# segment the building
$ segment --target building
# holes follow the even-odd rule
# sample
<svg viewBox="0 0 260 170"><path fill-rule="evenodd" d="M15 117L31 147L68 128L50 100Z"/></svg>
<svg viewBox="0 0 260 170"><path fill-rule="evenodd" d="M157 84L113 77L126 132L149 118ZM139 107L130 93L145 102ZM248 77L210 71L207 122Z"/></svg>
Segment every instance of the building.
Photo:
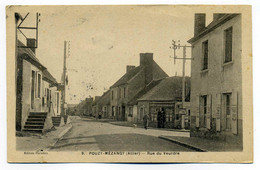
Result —
<svg viewBox="0 0 260 170"><path fill-rule="evenodd" d="M72 116L77 115L81 115L78 113L79 107L80 104L67 104L67 115L71 115Z"/></svg>
<svg viewBox="0 0 260 170"><path fill-rule="evenodd" d="M241 14L214 14L212 22L206 26L206 14L195 14L194 35L188 42L192 44L192 56L194 59L191 64L191 124L193 131L193 135L205 137L219 137L223 139L242 143L242 73L241 54L242 50L241 43Z"/></svg>
<svg viewBox="0 0 260 170"><path fill-rule="evenodd" d="M98 101L99 102L97 102L99 106L100 104L101 110L101 118L111 118L110 115L111 115L110 112L111 112L110 105L110 99L111 93L110 95L110 90L109 90L105 92Z"/></svg>
<svg viewBox="0 0 260 170"><path fill-rule="evenodd" d="M155 127L168 128L181 128L181 116L180 111L182 104L181 100L182 94L182 77L176 77L169 77L155 81L153 87L146 91L142 96L137 99L137 123L143 123L143 117L145 114L149 114L150 120L149 126ZM189 103L190 87L190 77L186 77L185 89L185 93L186 99L184 103L185 105L186 113L189 113L190 108ZM165 121L158 121L158 116L163 116L165 119ZM163 115L159 115L159 111L164 110Z"/></svg>
<svg viewBox="0 0 260 170"><path fill-rule="evenodd" d="M163 79L156 79L158 80L153 80L147 85L139 92L138 93L137 95L128 102L128 106L129 110L128 114L127 121L132 122L137 124L138 122L141 123L142 123L141 118L140 120L140 115L138 115L138 99L141 97L155 86L159 84L158 83ZM139 116L139 120L138 118Z"/></svg>
<svg viewBox="0 0 260 170"><path fill-rule="evenodd" d="M87 116L92 116L92 111L93 99L91 96L90 98L86 98L86 105L84 109L85 109L84 112L84 114L82 115Z"/></svg>
<svg viewBox="0 0 260 170"><path fill-rule="evenodd" d="M93 117L98 118L98 115L102 112L102 108L100 104L99 105L98 100L102 97L100 96L95 96L93 97L92 110L92 116L95 116Z"/></svg>
<svg viewBox="0 0 260 170"><path fill-rule="evenodd" d="M111 100L110 104L111 110L111 117L113 117L117 120L124 121L128 120L128 115L131 116L132 107L131 105L129 109L128 107L128 102L136 96L140 91L144 89L145 86L149 84L152 80L164 78L168 76L153 59L153 53L141 53L140 56L140 65L136 67L134 66L127 66L126 69L126 73L116 82L110 87L111 95Z"/></svg>
<svg viewBox="0 0 260 170"><path fill-rule="evenodd" d="M16 101L16 122L15 126L17 131L26 131L43 132L53 127L56 122L52 122L52 118L59 117L61 112L61 86L50 73L46 67L42 65L36 56L36 49L38 46L38 33L36 30L36 39L32 38L29 38L21 31L22 27L19 27L27 17L23 18L19 13L15 13L15 79ZM38 30L38 25L34 28L30 27L23 27L23 29L34 29ZM38 18L35 22L38 23ZM37 12L37 18L39 15ZM28 13L26 16L30 15Z"/></svg>
<svg viewBox="0 0 260 170"><path fill-rule="evenodd" d="M22 42L18 40L18 46L22 46L23 48L18 48L17 57L17 62L16 93L16 131L29 131L42 132L49 129L53 126L52 121L52 117L60 115L60 94L61 92L57 89L59 85L52 75L48 72L47 68L43 66L37 58L36 59L34 48L25 48L26 47ZM33 41L31 38L26 41ZM31 43L32 42L27 42L27 45Z"/></svg>

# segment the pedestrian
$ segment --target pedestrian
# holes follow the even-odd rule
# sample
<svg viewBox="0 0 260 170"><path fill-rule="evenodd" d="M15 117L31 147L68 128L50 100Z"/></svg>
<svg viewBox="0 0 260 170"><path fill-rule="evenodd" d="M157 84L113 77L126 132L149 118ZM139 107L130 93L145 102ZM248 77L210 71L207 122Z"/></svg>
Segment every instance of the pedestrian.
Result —
<svg viewBox="0 0 260 170"><path fill-rule="evenodd" d="M148 114L146 113L143 118L144 128L147 130L150 118Z"/></svg>

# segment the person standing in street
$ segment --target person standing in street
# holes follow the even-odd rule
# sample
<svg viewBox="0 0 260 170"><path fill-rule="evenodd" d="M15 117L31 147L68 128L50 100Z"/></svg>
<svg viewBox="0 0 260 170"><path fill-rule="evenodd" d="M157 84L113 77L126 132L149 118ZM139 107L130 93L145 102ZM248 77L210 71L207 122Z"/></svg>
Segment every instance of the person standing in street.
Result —
<svg viewBox="0 0 260 170"><path fill-rule="evenodd" d="M146 113L143 118L144 128L147 130L150 118L148 114Z"/></svg>

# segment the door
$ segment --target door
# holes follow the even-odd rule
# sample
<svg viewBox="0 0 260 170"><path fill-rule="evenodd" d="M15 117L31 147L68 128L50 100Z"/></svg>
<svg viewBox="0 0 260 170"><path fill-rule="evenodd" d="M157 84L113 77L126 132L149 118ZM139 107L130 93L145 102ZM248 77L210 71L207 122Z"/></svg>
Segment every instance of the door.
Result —
<svg viewBox="0 0 260 170"><path fill-rule="evenodd" d="M35 71L32 71L31 87L31 109L34 109L34 105L35 93Z"/></svg>
<svg viewBox="0 0 260 170"><path fill-rule="evenodd" d="M125 106L122 106L122 116L121 117L124 122L125 120L125 116L126 118L125 113Z"/></svg>
<svg viewBox="0 0 260 170"><path fill-rule="evenodd" d="M57 92L57 101L56 99L57 103L57 115L59 115L59 106L60 108L59 101L60 103L59 98L59 92Z"/></svg>
<svg viewBox="0 0 260 170"><path fill-rule="evenodd" d="M231 130L231 94L225 94L225 106L226 120L226 130L229 130L227 131Z"/></svg>
<svg viewBox="0 0 260 170"><path fill-rule="evenodd" d="M141 123L143 120L144 112L144 108L142 107L141 106L140 111L139 117L140 115L139 120Z"/></svg>

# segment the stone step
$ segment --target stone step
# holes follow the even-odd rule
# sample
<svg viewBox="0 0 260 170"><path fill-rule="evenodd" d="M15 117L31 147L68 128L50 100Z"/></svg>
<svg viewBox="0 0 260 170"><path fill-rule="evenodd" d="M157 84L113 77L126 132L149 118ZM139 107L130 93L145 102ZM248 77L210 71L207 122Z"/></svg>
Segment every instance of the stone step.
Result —
<svg viewBox="0 0 260 170"><path fill-rule="evenodd" d="M40 118L29 118L28 117L27 122L43 122L44 124L45 120L46 119Z"/></svg>
<svg viewBox="0 0 260 170"><path fill-rule="evenodd" d="M23 131L29 132L42 133L42 129L24 129Z"/></svg>
<svg viewBox="0 0 260 170"><path fill-rule="evenodd" d="M47 116L39 115L29 115L28 118L38 118L45 119L46 117Z"/></svg>
<svg viewBox="0 0 260 170"><path fill-rule="evenodd" d="M30 112L30 115L39 115L46 116L47 114L47 112Z"/></svg>
<svg viewBox="0 0 260 170"><path fill-rule="evenodd" d="M36 121L28 122L28 121L24 124L29 125L44 125L44 122L40 121Z"/></svg>
<svg viewBox="0 0 260 170"><path fill-rule="evenodd" d="M24 128L27 129L43 129L44 125L25 125Z"/></svg>

